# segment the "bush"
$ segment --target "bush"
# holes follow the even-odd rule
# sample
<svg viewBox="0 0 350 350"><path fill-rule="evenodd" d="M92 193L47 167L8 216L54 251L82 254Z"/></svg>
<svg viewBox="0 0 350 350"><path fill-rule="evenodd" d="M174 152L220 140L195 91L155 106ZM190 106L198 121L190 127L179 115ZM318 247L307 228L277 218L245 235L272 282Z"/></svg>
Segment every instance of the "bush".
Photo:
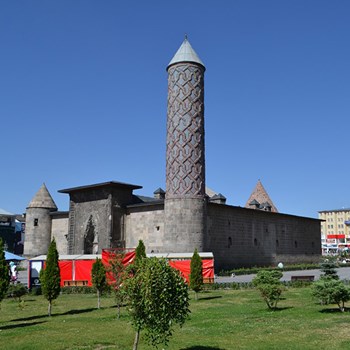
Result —
<svg viewBox="0 0 350 350"><path fill-rule="evenodd" d="M42 295L42 291L41 286L33 286L30 291L30 294L34 296L37 296Z"/></svg>
<svg viewBox="0 0 350 350"><path fill-rule="evenodd" d="M96 291L96 289L92 287L84 286L75 286L71 287L62 287L61 289L61 293L64 294L94 294Z"/></svg>
<svg viewBox="0 0 350 350"><path fill-rule="evenodd" d="M243 275L256 274L260 271L269 271L276 270L276 271L280 270L278 267L274 266L269 266L267 267L246 267L234 269L222 270L217 274L220 276L230 276L233 274L238 276L239 275ZM289 271L304 270L317 269L321 268L319 264L308 264L304 263L306 264L298 264L288 265L283 267L283 271Z"/></svg>
<svg viewBox="0 0 350 350"><path fill-rule="evenodd" d="M21 298L28 293L28 291L27 287L20 283L16 283L18 284L10 284L10 285L7 292L7 296L15 299L19 301L19 303L22 299Z"/></svg>
<svg viewBox="0 0 350 350"><path fill-rule="evenodd" d="M253 283L260 292L262 297L266 303L269 309L273 310L276 309L279 300L283 290L283 286L279 279L283 276L281 271L259 271L257 275L253 280Z"/></svg>
<svg viewBox="0 0 350 350"><path fill-rule="evenodd" d="M314 283L313 287L312 292L313 297L317 298L321 305L336 304L338 305L340 311L344 312L345 308L345 302L350 301L350 291L349 287L344 284L343 282L332 278L322 279Z"/></svg>

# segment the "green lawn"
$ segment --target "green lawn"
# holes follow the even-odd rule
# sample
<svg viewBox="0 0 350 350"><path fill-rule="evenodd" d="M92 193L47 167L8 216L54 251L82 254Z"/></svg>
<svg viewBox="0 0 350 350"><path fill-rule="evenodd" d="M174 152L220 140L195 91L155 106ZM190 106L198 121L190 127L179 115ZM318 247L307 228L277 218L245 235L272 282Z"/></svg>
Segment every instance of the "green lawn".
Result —
<svg viewBox="0 0 350 350"><path fill-rule="evenodd" d="M341 313L331 306L325 307L315 304L311 297L309 288L289 289L284 293L284 299L279 304L279 311L269 312L256 290L223 291L212 291L199 294L200 300L191 302L191 316L182 329L177 328L167 349L178 350L271 349L350 349L350 312ZM106 297L102 299L102 309L96 310L97 301L95 295L62 295L54 302L52 318L47 317L47 301L41 296L26 296L24 304L20 309L17 302L7 299L2 302L0 313L0 348L4 350L17 349L53 350L58 349L114 349L131 350L134 338L134 331L131 326L126 310L122 309L121 319L117 320L117 310L114 306L113 298ZM140 350L151 349L144 342L141 334Z"/></svg>

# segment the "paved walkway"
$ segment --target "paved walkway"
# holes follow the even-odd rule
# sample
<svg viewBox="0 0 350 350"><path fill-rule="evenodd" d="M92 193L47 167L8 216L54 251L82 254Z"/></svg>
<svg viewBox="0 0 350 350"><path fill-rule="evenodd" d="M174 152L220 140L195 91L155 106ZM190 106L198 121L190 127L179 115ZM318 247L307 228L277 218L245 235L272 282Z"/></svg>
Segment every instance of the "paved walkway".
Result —
<svg viewBox="0 0 350 350"><path fill-rule="evenodd" d="M283 273L283 277L280 279L283 281L289 281L291 280L291 276L302 276L307 275L315 276L315 280L319 279L321 272L318 268L313 270L308 270L288 271ZM233 277L216 277L215 280L216 283L220 283L241 282L251 282L252 280L256 275L257 274L253 274L249 275L241 275ZM338 268L337 271L340 278L341 279L349 279L350 281L350 267L345 267L341 268Z"/></svg>
<svg viewBox="0 0 350 350"><path fill-rule="evenodd" d="M321 272L318 268L313 270L308 270L288 271L283 273L282 281L291 281L291 276L295 276L308 275L315 276L315 280L319 279ZM257 274L252 274L248 275L241 275L233 277L221 277L219 276L215 278L215 282L218 283L244 282L251 282L256 275ZM339 268L337 270L339 276L342 280L346 279L350 280L350 267L345 267ZM28 280L28 274L27 270L23 270L18 272L18 281L27 286Z"/></svg>

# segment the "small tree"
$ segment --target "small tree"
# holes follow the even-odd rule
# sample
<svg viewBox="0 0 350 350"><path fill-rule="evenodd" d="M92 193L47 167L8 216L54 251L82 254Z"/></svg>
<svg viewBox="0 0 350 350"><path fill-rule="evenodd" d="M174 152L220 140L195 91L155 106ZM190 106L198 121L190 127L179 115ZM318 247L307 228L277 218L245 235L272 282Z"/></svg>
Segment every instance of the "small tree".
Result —
<svg viewBox="0 0 350 350"><path fill-rule="evenodd" d="M93 286L96 288L97 294L97 308L100 309L100 299L104 289L105 289L107 284L106 281L106 270L103 264L101 259L97 258L92 267L91 273L92 281Z"/></svg>
<svg viewBox="0 0 350 350"><path fill-rule="evenodd" d="M258 272L257 276L252 281L256 288L259 290L262 297L266 303L269 309L273 310L276 309L279 300L283 290L283 286L279 279L283 276L281 271L274 270L270 271L263 270Z"/></svg>
<svg viewBox="0 0 350 350"><path fill-rule="evenodd" d="M133 263L134 266L137 270L137 266L141 263L144 258L146 258L146 249L144 244L142 240L139 240L138 246L136 248L135 253L135 257Z"/></svg>
<svg viewBox="0 0 350 350"><path fill-rule="evenodd" d="M190 267L190 287L195 293L195 300L198 300L198 292L202 290L203 284L203 275L202 260L198 253L197 249L195 249L194 253L191 260Z"/></svg>
<svg viewBox="0 0 350 350"><path fill-rule="evenodd" d="M335 260L331 258L327 258L320 264L320 268L323 273L320 278L323 279L330 279L339 280L339 277L336 270L337 266Z"/></svg>
<svg viewBox="0 0 350 350"><path fill-rule="evenodd" d="M133 350L137 350L140 332L143 328L146 332L146 339L150 345L156 346L159 344L167 344L172 333L175 323L182 325L188 316L189 312L188 286L180 275L178 271L169 266L165 259L149 258L151 259L144 259L140 265L136 275L126 280L126 291L129 302L129 310L131 314L136 332Z"/></svg>
<svg viewBox="0 0 350 350"><path fill-rule="evenodd" d="M336 304L338 305L340 311L344 313L345 307L345 302L350 301L350 289L341 281L331 278L327 278L325 279L321 279L313 284L312 291L312 296L318 299L321 305Z"/></svg>
<svg viewBox="0 0 350 350"><path fill-rule="evenodd" d="M7 292L10 283L9 268L6 262L5 258L5 254L2 240L0 237L0 304Z"/></svg>
<svg viewBox="0 0 350 350"><path fill-rule="evenodd" d="M128 269L124 266L123 261L125 254L121 253L115 256L110 262L109 272L112 278L110 282L114 293L118 311L118 320L120 317L120 309L126 297L124 285L126 278L128 278Z"/></svg>
<svg viewBox="0 0 350 350"><path fill-rule="evenodd" d="M52 301L56 299L60 292L60 271L58 262L59 258L59 255L57 250L56 245L55 239L53 239L50 245L48 250L45 269L42 269L40 273L40 279L42 292L44 296L49 302L48 309L48 315L51 316L52 306Z"/></svg>

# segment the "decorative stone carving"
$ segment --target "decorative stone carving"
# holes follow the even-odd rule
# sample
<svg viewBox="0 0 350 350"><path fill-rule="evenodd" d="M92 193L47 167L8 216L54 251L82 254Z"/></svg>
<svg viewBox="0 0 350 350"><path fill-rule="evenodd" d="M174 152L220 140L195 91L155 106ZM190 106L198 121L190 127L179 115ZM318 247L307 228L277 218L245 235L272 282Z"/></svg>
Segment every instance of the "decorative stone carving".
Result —
<svg viewBox="0 0 350 350"><path fill-rule="evenodd" d="M205 166L204 143L204 69L202 66L186 62L185 64L176 64L168 68L168 108L167 131L166 195L167 198L202 197L205 195Z"/></svg>

